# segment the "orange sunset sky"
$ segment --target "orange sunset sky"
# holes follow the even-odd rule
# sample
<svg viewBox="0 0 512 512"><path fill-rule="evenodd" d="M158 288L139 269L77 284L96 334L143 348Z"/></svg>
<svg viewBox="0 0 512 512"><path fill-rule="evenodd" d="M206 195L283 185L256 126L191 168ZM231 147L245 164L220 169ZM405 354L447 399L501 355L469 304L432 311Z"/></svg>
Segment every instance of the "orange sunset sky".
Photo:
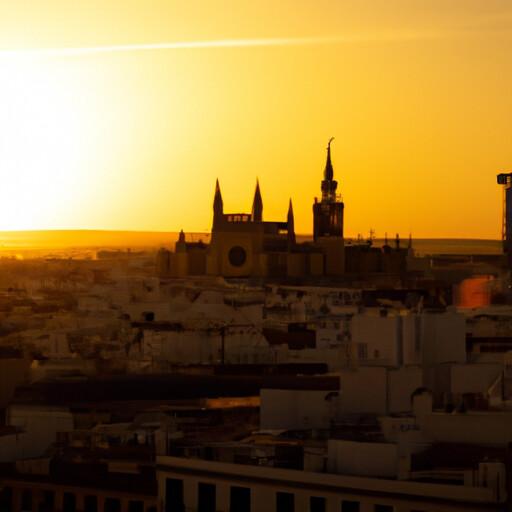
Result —
<svg viewBox="0 0 512 512"><path fill-rule="evenodd" d="M333 166L345 203L345 230L348 236L367 235L371 227L381 238L385 232L422 237L500 237L501 191L494 180L497 171L512 170L512 3L508 0L370 0L198 1L28 0L0 2L0 230L43 229L209 230L215 178L219 177L226 211L250 211L256 176L260 179L266 220L285 220L289 196L293 199L297 233L310 233L312 226L311 204L320 187L327 141L333 135ZM176 47L166 43L195 43ZM163 48L146 46L165 43Z"/></svg>

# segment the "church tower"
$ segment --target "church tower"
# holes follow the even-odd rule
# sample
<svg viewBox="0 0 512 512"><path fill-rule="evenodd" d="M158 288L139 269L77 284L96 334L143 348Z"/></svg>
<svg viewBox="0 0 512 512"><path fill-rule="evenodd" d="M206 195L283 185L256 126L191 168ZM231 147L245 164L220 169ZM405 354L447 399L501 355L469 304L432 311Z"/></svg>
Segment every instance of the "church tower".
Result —
<svg viewBox="0 0 512 512"><path fill-rule="evenodd" d="M333 138L328 141L327 152L327 158L324 173L324 178L321 183L321 188L322 196L319 202L315 197L315 202L313 206L313 216L314 220L313 233L315 242L322 237L339 237L343 238L343 222L344 204L341 200L340 196L336 193L338 184L333 178L334 174L331 158L331 150L330 148Z"/></svg>
<svg viewBox="0 0 512 512"><path fill-rule="evenodd" d="M331 158L331 145L333 138L328 141L327 152L327 156L321 188L322 195L320 202L316 197L313 207L313 232L314 242L318 244L324 250L324 269L326 274L331 275L342 275L344 272L344 247L343 228L344 206L340 196L337 192L338 183L334 178L334 173Z"/></svg>

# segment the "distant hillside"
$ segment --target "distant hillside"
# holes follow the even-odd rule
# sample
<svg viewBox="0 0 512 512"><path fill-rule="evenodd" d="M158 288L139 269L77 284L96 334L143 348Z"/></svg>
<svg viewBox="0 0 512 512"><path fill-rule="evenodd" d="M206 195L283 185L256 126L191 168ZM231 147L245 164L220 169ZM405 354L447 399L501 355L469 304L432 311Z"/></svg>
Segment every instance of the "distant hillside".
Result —
<svg viewBox="0 0 512 512"><path fill-rule="evenodd" d="M178 237L178 232L111 231L107 230L50 230L46 231L0 231L0 251L8 253L18 251L46 251L72 249L97 249L104 248L125 249L130 248L134 249L168 247L173 247ZM496 240L462 239L413 239L413 246L418 254L499 254L502 250L500 241ZM192 241L202 240L207 243L211 237L208 233L187 233L187 240ZM311 235L297 235L298 242L311 240ZM383 240L375 240L375 245L379 246L383 244ZM402 244L407 244L407 240L402 240Z"/></svg>
<svg viewBox="0 0 512 512"><path fill-rule="evenodd" d="M80 248L154 248L162 246L172 246L178 237L178 232L151 232L95 230L50 230L46 231L0 231L0 250L30 250ZM186 236L191 240L209 240L209 234L191 234Z"/></svg>

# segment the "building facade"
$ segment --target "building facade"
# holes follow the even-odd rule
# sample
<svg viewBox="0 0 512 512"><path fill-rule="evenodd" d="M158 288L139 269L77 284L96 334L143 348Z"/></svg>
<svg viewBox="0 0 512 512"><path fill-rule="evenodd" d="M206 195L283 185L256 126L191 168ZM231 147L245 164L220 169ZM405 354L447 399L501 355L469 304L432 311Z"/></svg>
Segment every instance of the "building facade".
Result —
<svg viewBox="0 0 512 512"><path fill-rule="evenodd" d="M477 487L432 483L424 483L377 478L320 473L313 471L303 471L162 456L157 458L157 474L161 512L187 511L191 510L219 512L424 512L431 512L505 510L506 506L492 487Z"/></svg>

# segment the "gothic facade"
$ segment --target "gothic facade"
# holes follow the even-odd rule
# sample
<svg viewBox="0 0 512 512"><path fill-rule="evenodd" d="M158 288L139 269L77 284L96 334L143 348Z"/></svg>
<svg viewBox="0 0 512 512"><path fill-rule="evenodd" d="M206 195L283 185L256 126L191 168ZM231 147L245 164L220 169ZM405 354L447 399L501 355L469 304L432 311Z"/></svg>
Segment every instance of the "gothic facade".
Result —
<svg viewBox="0 0 512 512"><path fill-rule="evenodd" d="M163 277L180 277L204 275L238 278L256 277L267 278L278 277L299 278L331 276L340 277L345 275L347 266L352 270L378 272L383 265L378 257L376 261L364 257L364 247L354 251L349 247L349 254L372 263L368 269L359 267L357 262L346 261L346 251L344 237L344 204L338 192L331 159L331 138L327 148L327 157L321 187L321 197L313 202L313 241L297 243L295 232L293 206L290 198L286 220L278 221L263 221L263 203L260 187L257 181L250 213L226 213L218 180L215 187L213 206L213 219L210 243L187 242L185 234L181 232L173 252L165 248L159 251L157 264L159 275Z"/></svg>

